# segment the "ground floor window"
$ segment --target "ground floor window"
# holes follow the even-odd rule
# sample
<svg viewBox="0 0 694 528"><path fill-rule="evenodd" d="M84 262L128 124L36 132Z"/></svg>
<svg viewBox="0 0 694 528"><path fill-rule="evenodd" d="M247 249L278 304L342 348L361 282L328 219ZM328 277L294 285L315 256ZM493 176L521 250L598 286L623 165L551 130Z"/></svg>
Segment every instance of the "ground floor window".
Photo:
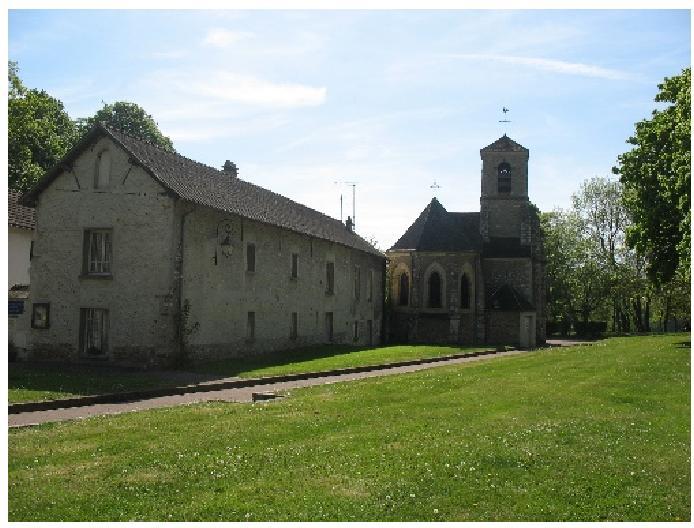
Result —
<svg viewBox="0 0 694 528"><path fill-rule="evenodd" d="M294 312L291 315L290 337L293 340L297 338L298 334L298 313Z"/></svg>
<svg viewBox="0 0 694 528"><path fill-rule="evenodd" d="M255 340L255 312L247 312L247 340Z"/></svg>
<svg viewBox="0 0 694 528"><path fill-rule="evenodd" d="M359 340L359 325L358 321L354 321L353 326L353 339L355 342Z"/></svg>
<svg viewBox="0 0 694 528"><path fill-rule="evenodd" d="M326 337L329 342L333 342L333 312L326 312L325 317L325 323Z"/></svg>
<svg viewBox="0 0 694 528"><path fill-rule="evenodd" d="M96 356L101 356L106 354L108 350L108 333L109 327L108 314L108 310L93 308L82 308L80 311L80 339L81 337L80 349L83 355Z"/></svg>

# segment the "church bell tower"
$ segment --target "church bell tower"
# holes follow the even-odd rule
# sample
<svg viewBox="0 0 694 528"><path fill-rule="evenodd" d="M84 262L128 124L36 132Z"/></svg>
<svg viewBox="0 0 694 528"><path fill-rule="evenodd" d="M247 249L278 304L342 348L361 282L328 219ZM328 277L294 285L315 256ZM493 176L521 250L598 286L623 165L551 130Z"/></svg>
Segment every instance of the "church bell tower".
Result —
<svg viewBox="0 0 694 528"><path fill-rule="evenodd" d="M482 162L481 182L480 227L481 234L485 243L495 240L520 239L520 245L531 245L530 206L528 195L528 168L529 150L514 141L504 134L503 136L480 151Z"/></svg>

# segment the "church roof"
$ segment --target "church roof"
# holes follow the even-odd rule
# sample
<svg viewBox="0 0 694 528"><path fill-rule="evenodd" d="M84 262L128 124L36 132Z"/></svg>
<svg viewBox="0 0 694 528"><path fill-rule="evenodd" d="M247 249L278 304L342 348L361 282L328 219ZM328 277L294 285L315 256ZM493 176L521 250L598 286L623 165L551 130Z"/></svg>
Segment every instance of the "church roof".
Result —
<svg viewBox="0 0 694 528"><path fill-rule="evenodd" d="M165 150L149 142L135 138L103 124L97 124L87 134L65 157L61 162L44 176L22 199L23 204L33 205L38 195L86 148L103 135L108 136L130 154L132 162L144 168L153 178L174 195L191 202L229 213L237 214L246 218L330 241L375 255L382 256L381 252L356 234L348 230L342 222L276 193L240 179L228 173L192 160L176 153Z"/></svg>
<svg viewBox="0 0 694 528"><path fill-rule="evenodd" d="M499 152L529 152L527 148L524 147L510 138L505 134L504 135L489 145L481 149L480 152L494 151Z"/></svg>
<svg viewBox="0 0 694 528"><path fill-rule="evenodd" d="M415 221L389 250L448 251L478 250L482 247L480 233L480 213L447 212L437 199L433 198Z"/></svg>
<svg viewBox="0 0 694 528"><path fill-rule="evenodd" d="M488 299L487 304L492 310L507 311L534 311L535 307L526 299L524 295L512 286L508 284L504 284L495 290L490 292Z"/></svg>

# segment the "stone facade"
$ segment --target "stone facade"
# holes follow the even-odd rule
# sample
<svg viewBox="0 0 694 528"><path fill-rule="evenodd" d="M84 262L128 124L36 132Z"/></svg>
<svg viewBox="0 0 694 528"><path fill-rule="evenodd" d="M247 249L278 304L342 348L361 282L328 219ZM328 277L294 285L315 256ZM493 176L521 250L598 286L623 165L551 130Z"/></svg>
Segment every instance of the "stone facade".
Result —
<svg viewBox="0 0 694 528"><path fill-rule="evenodd" d="M397 341L508 345L532 347L545 341L545 305L544 252L537 211L528 199L528 150L504 136L480 151L482 160L480 213L448 213L435 198L407 231L387 253L391 311L389 326L390 339Z"/></svg>
<svg viewBox="0 0 694 528"><path fill-rule="evenodd" d="M48 324L32 324L30 352L35 358L90 362L109 362L146 367L171 364L183 354L193 359L231 357L328 342L364 344L380 342L383 304L384 257L375 250L367 252L334 241L262 222L186 199L152 176L165 173L159 166L153 168L104 131L96 131L26 198L36 206L34 254L31 266L31 305L49 306ZM108 252L108 273L93 273L87 256L99 251ZM334 262L334 292L326 293L326 262ZM255 272L247 271L246 250L251 241L255 246ZM104 232L109 239L95 250L88 248L94 233ZM180 165L187 170L213 170L181 157ZM301 213L320 223L323 215L295 204ZM331 336L326 327L326 313L332 313L333 331ZM249 334L249 312L254 312L254 330ZM98 180L99 171L108 171L106 182ZM292 258L298 265L298 273L292 278ZM281 197L291 213L292 202ZM257 187L256 192L278 197ZM84 345L97 339L97 346Z"/></svg>

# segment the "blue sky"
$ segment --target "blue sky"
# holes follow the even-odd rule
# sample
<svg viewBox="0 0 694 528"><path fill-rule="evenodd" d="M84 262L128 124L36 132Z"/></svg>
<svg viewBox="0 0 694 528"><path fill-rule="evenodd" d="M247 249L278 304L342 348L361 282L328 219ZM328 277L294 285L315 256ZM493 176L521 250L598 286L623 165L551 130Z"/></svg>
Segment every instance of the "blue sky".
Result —
<svg viewBox="0 0 694 528"><path fill-rule="evenodd" d="M227 158L238 164L241 177L339 218L341 192L344 196L344 216L351 212L351 187L334 182L357 181L357 231L376 239L384 249L393 244L433 197L432 182L438 182L437 197L449 211L479 211L480 169L479 150L506 132L530 150L530 198L542 211L566 206L583 179L609 173L637 121L650 116L659 82L691 64L690 12L682 10L600 11L69 11L14 10L9 12L9 58L18 61L25 85L44 89L62 101L72 118L91 116L105 102L128 100L144 106L183 155L219 168ZM501 106L509 106L511 123L505 130L499 123Z"/></svg>

